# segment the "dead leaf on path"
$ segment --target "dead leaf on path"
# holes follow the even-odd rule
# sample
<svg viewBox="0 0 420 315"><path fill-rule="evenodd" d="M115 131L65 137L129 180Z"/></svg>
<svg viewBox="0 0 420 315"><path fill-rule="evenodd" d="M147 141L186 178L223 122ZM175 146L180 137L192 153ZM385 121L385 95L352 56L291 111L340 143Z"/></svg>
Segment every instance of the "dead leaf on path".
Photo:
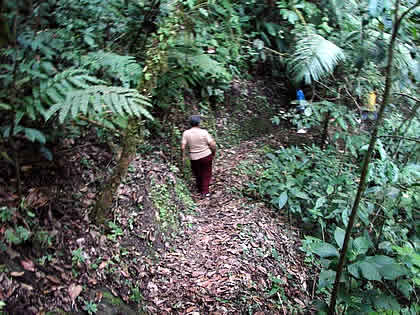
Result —
<svg viewBox="0 0 420 315"><path fill-rule="evenodd" d="M101 263L98 268L98 269L102 269L106 267L108 263L107 261L105 261L101 262Z"/></svg>
<svg viewBox="0 0 420 315"><path fill-rule="evenodd" d="M22 260L21 263L22 267L26 270L28 271L35 272L35 268L34 264L31 260L27 259L28 260Z"/></svg>
<svg viewBox="0 0 420 315"><path fill-rule="evenodd" d="M100 303L103 297L103 292L99 291L96 292L95 301L98 303Z"/></svg>
<svg viewBox="0 0 420 315"><path fill-rule="evenodd" d="M10 257L12 260L17 257L20 257L20 254L12 249L10 248L8 248L7 247L6 252Z"/></svg>
<svg viewBox="0 0 420 315"><path fill-rule="evenodd" d="M28 207L29 208L39 208L44 206L48 203L49 199L43 191L39 188L31 188L28 195L25 199L25 203Z"/></svg>
<svg viewBox="0 0 420 315"><path fill-rule="evenodd" d="M52 282L56 284L60 284L61 283L59 279L58 278L54 276L49 275L45 277L50 280Z"/></svg>
<svg viewBox="0 0 420 315"><path fill-rule="evenodd" d="M128 272L122 269L121 272L124 277L129 278L130 276Z"/></svg>
<svg viewBox="0 0 420 315"><path fill-rule="evenodd" d="M96 285L97 284L97 280L93 278L90 278L89 276L88 282L89 284Z"/></svg>
<svg viewBox="0 0 420 315"><path fill-rule="evenodd" d="M69 288L68 287L68 292L72 302L74 302L77 297L79 296L82 291L82 286L80 285L71 284Z"/></svg>
<svg viewBox="0 0 420 315"><path fill-rule="evenodd" d="M294 298L294 300L302 306L305 306L305 303L304 303L300 300L298 298Z"/></svg>
<svg viewBox="0 0 420 315"><path fill-rule="evenodd" d="M196 308L196 306L192 306L190 307L184 312L189 313L195 310Z"/></svg>
<svg viewBox="0 0 420 315"><path fill-rule="evenodd" d="M21 285L21 287L29 291L32 291L33 289L33 287L24 283L19 284Z"/></svg>

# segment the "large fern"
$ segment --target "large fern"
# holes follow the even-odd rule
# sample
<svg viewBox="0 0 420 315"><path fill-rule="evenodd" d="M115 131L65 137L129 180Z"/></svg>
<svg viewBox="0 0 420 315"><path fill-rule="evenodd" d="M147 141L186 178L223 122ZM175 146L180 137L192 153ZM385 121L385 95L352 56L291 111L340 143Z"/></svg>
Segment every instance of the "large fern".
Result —
<svg viewBox="0 0 420 315"><path fill-rule="evenodd" d="M289 59L288 62L288 66L289 72L295 82L301 82L303 79L306 84L309 84L313 81L317 81L324 76L332 73L338 62L345 59L345 56L341 48L319 35L309 28L307 28L299 37L296 44L295 51Z"/></svg>
<svg viewBox="0 0 420 315"><path fill-rule="evenodd" d="M144 108L151 105L148 99L140 94L137 90L120 87L113 87L98 85L84 89L72 91L68 93L63 101L55 104L46 112L45 117L46 120L50 119L57 112L60 123L63 123L66 119L71 118L75 119L80 114L96 117L95 116L103 114L106 111L111 111L112 113L124 116L145 116L146 118L153 119L151 114Z"/></svg>
<svg viewBox="0 0 420 315"><path fill-rule="evenodd" d="M120 79L124 87L130 87L130 81L137 82L139 79L142 72L142 66L138 63L134 57L130 56L124 56L109 52L99 51L97 52L92 52L85 56L81 57L81 65L95 71L102 69L111 77Z"/></svg>
<svg viewBox="0 0 420 315"><path fill-rule="evenodd" d="M41 94L41 100L48 104L53 104L63 102L66 97L68 93L82 89L88 88L95 84L104 84L105 82L99 79L88 74L86 70L74 68L71 68L59 73L49 80L41 82L40 90Z"/></svg>

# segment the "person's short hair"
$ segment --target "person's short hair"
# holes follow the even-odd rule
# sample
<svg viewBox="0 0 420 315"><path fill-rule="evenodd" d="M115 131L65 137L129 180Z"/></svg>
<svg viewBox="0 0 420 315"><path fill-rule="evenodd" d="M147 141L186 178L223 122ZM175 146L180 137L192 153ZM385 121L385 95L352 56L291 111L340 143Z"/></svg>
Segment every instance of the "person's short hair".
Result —
<svg viewBox="0 0 420 315"><path fill-rule="evenodd" d="M200 116L198 115L192 115L190 118L190 124L192 127L197 126L200 124Z"/></svg>

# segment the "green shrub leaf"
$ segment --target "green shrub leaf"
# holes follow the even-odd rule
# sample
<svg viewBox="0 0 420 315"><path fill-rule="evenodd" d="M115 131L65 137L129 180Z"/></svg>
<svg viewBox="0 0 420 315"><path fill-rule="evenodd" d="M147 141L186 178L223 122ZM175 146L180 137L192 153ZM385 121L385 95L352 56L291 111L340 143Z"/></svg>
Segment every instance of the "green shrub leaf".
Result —
<svg viewBox="0 0 420 315"><path fill-rule="evenodd" d="M338 257L339 255L339 253L337 249L332 245L328 243L324 242L317 242L319 243L314 243L312 246L312 252L313 252L323 258L332 257Z"/></svg>
<svg viewBox="0 0 420 315"><path fill-rule="evenodd" d="M362 261L364 262L360 262L359 267L363 277L369 280L375 280L380 281L382 277L381 276L376 265L368 262L366 261Z"/></svg>
<svg viewBox="0 0 420 315"><path fill-rule="evenodd" d="M278 199L278 205L279 209L282 209L285 205L287 203L288 197L287 192L283 192Z"/></svg>
<svg viewBox="0 0 420 315"><path fill-rule="evenodd" d="M345 231L342 229L338 227L337 227L334 234L335 239L340 249L342 248L344 240L345 235Z"/></svg>

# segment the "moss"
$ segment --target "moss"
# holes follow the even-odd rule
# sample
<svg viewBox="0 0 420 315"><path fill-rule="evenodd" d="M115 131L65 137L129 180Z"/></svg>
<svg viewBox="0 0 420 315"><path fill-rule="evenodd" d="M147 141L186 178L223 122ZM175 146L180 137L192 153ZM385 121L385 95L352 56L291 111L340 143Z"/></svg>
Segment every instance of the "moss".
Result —
<svg viewBox="0 0 420 315"><path fill-rule="evenodd" d="M187 211L192 211L194 210L196 205L192 198L190 193L184 182L180 179L178 179L175 186L175 191L176 195L185 207Z"/></svg>
<svg viewBox="0 0 420 315"><path fill-rule="evenodd" d="M111 293L107 291L103 291L103 298L105 298L107 302L114 306L120 306L124 304L124 303L120 298L116 297Z"/></svg>
<svg viewBox="0 0 420 315"><path fill-rule="evenodd" d="M151 195L151 199L155 208L157 209L157 218L164 229L169 227L176 228L178 224L177 220L178 212L183 211L192 212L195 208L195 203L191 197L190 193L183 180L178 178L174 182L164 183L156 183L152 180Z"/></svg>
<svg viewBox="0 0 420 315"><path fill-rule="evenodd" d="M49 311L45 314L48 315L68 315L72 314L72 313L64 311L65 310L58 309L56 309L52 311Z"/></svg>
<svg viewBox="0 0 420 315"><path fill-rule="evenodd" d="M161 183L152 183L151 198L154 205L158 211L157 219L160 221L163 228L167 228L168 226L175 227L176 225L175 214L177 210L177 206L173 201L167 184Z"/></svg>

